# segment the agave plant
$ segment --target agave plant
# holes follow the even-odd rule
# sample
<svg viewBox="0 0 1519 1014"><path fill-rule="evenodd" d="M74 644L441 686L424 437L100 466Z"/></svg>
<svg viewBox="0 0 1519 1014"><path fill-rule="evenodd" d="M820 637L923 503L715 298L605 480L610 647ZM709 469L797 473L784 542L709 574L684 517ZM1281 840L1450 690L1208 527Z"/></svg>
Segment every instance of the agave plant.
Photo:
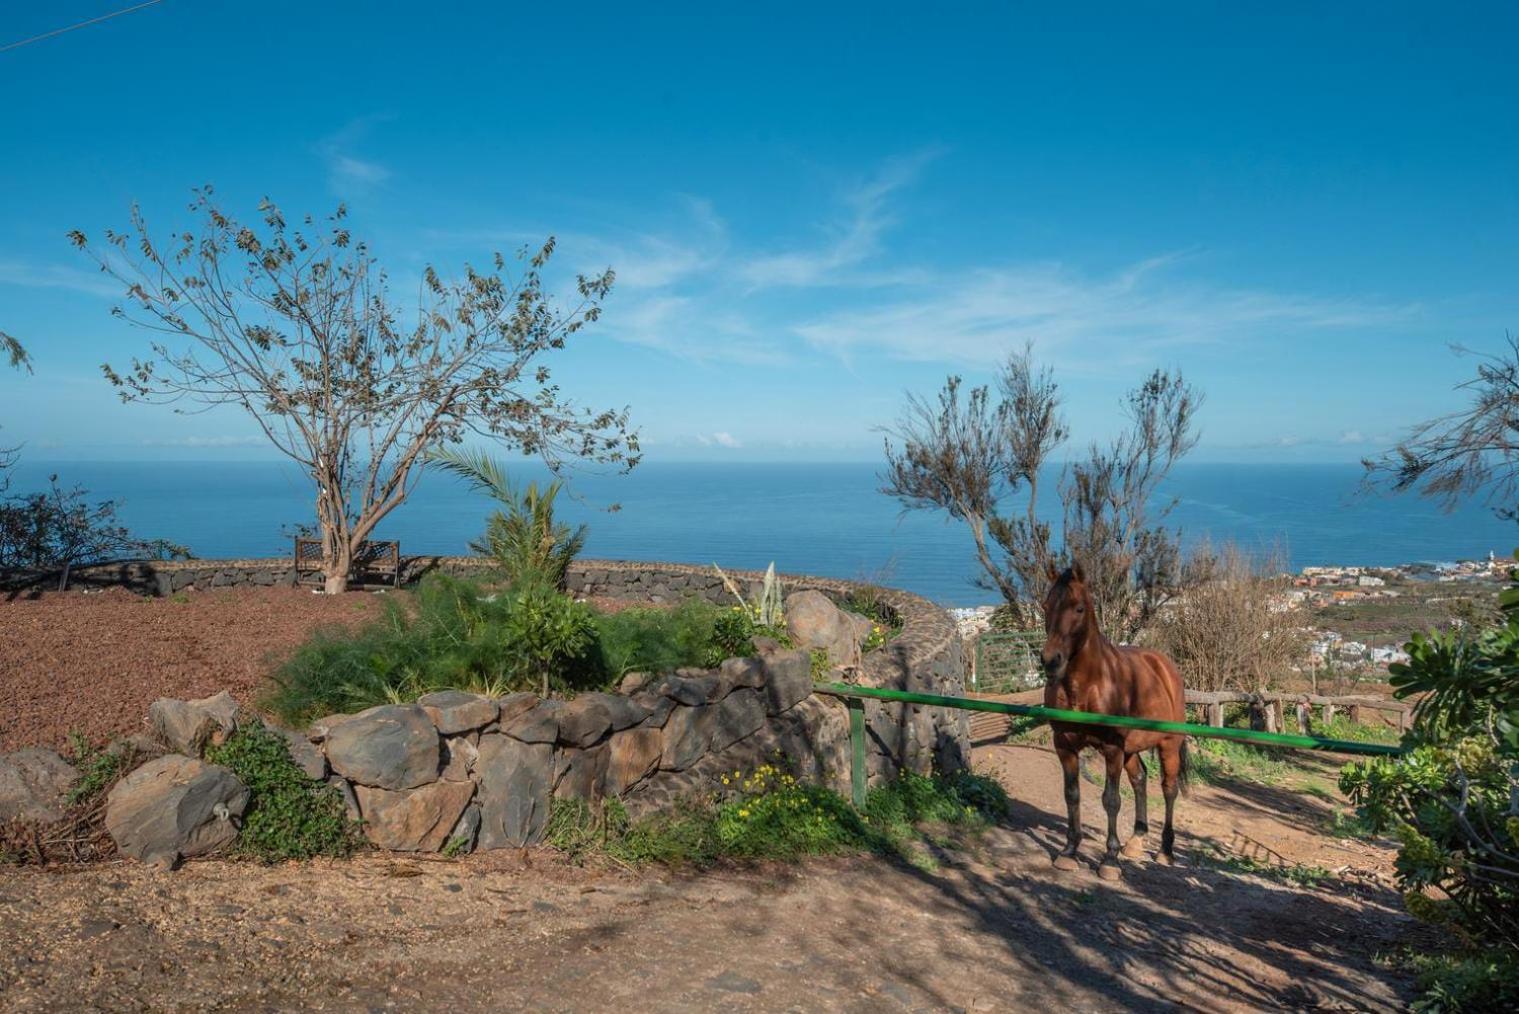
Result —
<svg viewBox="0 0 1519 1014"><path fill-rule="evenodd" d="M773 560L767 568L759 597L752 603L746 600L736 583L715 562L713 566L725 587L761 627L780 628L784 623L781 583L776 574Z"/></svg>
<svg viewBox="0 0 1519 1014"><path fill-rule="evenodd" d="M562 589L570 563L584 548L587 530L585 524L574 528L554 521L554 502L563 485L557 479L541 489L532 481L520 490L511 483L501 463L481 453L446 448L430 456L433 463L467 481L474 488L487 493L504 507L489 517L483 538L471 543L472 551L493 558L511 585L538 583Z"/></svg>

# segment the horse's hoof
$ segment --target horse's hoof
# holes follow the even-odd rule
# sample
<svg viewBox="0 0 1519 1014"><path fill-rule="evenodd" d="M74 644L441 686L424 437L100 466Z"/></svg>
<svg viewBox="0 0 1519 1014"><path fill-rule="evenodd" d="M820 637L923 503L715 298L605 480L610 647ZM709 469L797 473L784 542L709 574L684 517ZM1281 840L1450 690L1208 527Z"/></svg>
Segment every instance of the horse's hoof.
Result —
<svg viewBox="0 0 1519 1014"><path fill-rule="evenodd" d="M1055 857L1053 861L1053 865L1055 869L1065 872L1070 872L1075 871L1080 867L1075 857L1067 854L1060 854Z"/></svg>
<svg viewBox="0 0 1519 1014"><path fill-rule="evenodd" d="M1141 859L1145 856L1144 839L1136 837L1130 839L1121 850L1122 855L1127 858L1134 859Z"/></svg>
<svg viewBox="0 0 1519 1014"><path fill-rule="evenodd" d="M1110 862L1104 862L1098 868L1097 873L1100 878L1107 881L1118 881L1121 877L1121 869L1118 864Z"/></svg>
<svg viewBox="0 0 1519 1014"><path fill-rule="evenodd" d="M1172 866L1178 863L1173 855L1163 852L1158 852L1154 858L1155 863L1162 866Z"/></svg>

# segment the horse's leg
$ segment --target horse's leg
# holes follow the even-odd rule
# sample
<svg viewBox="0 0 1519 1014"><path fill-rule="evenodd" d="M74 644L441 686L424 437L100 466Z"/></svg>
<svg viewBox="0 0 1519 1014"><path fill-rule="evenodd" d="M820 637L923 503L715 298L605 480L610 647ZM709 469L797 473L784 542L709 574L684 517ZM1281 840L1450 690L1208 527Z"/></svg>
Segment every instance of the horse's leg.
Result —
<svg viewBox="0 0 1519 1014"><path fill-rule="evenodd" d="M1107 817L1107 827L1106 852L1102 863L1097 870L1101 879L1114 880L1121 876L1118 861L1120 842L1118 834L1118 819L1121 806L1120 785L1125 765L1124 753L1121 747L1106 748L1103 755L1106 762L1106 777L1102 798Z"/></svg>
<svg viewBox="0 0 1519 1014"><path fill-rule="evenodd" d="M1155 860L1163 865L1170 865L1174 860L1174 843L1173 814L1175 801L1178 793L1182 761L1182 740L1178 737L1161 743L1159 750L1162 788L1165 804L1165 814L1160 851Z"/></svg>
<svg viewBox="0 0 1519 1014"><path fill-rule="evenodd" d="M1068 812L1068 832L1066 848L1053 859L1055 868L1064 871L1074 871L1079 867L1075 857L1078 852L1081 835L1080 810L1080 783L1079 750L1065 750L1057 748L1057 755L1063 771L1064 781L1064 795Z"/></svg>
<svg viewBox="0 0 1519 1014"><path fill-rule="evenodd" d="M1126 858L1141 858L1144 853L1144 840L1148 831L1147 810L1147 772L1142 753L1128 754L1124 766L1135 798L1134 833L1121 851Z"/></svg>

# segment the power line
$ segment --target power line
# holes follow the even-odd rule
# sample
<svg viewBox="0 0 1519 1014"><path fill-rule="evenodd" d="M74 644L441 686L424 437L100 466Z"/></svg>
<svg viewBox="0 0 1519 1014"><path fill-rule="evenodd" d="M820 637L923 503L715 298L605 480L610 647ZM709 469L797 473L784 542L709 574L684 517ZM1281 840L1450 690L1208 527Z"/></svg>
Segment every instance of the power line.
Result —
<svg viewBox="0 0 1519 1014"><path fill-rule="evenodd" d="M84 21L12 43L0 46L0 53L44 40L146 8L162 2L162 0L147 0L145 2Z"/></svg>

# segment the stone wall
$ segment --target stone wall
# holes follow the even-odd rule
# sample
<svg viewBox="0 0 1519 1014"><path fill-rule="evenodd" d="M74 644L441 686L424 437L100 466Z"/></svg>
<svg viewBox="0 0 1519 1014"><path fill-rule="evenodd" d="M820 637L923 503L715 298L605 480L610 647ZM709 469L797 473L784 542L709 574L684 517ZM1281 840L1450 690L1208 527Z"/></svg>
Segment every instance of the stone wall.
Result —
<svg viewBox="0 0 1519 1014"><path fill-rule="evenodd" d="M954 696L964 692L963 647L954 622L942 609L921 597L899 590L885 589L879 599L901 625L901 632L887 645L865 655L854 681L865 685ZM966 712L871 701L865 704L869 739L868 766L872 783L890 777L903 768L925 773L934 768L951 771L969 764L969 726ZM70 587L126 586L145 594L165 596L192 589L249 586L294 586L298 579L289 558L215 561L200 560L111 564L76 569L70 577ZM672 603L695 596L717 604L732 604L732 598L713 568L671 563L581 560L569 568L568 589L572 594L651 603ZM403 579L409 582L433 572L463 575L479 573L486 562L477 557L414 556L403 559ZM852 582L802 575L780 575L787 593L813 588L839 601L855 587ZM749 593L757 591L764 575L751 571L729 571L729 576ZM303 575L301 580L320 585L317 575ZM825 704L842 710L842 705L830 698ZM8 575L0 575L2 589Z"/></svg>
<svg viewBox="0 0 1519 1014"><path fill-rule="evenodd" d="M730 658L717 669L629 679L623 693L583 693L568 701L544 700L528 692L493 698L461 691L438 691L409 704L379 706L354 715L330 715L303 731L281 731L304 774L334 786L375 846L402 852L527 847L543 840L553 800L620 798L635 815L667 804L690 791L715 784L715 775L779 759L793 760L805 779L846 789L849 735L841 713L813 696L809 654L801 650L773 650L755 658ZM205 748L235 733L240 719L235 701L225 694L201 701L159 700L149 710L150 735L137 738L143 755L152 757L115 786L107 800L106 827L124 855L165 865L232 845L250 794L230 770L204 761Z"/></svg>

